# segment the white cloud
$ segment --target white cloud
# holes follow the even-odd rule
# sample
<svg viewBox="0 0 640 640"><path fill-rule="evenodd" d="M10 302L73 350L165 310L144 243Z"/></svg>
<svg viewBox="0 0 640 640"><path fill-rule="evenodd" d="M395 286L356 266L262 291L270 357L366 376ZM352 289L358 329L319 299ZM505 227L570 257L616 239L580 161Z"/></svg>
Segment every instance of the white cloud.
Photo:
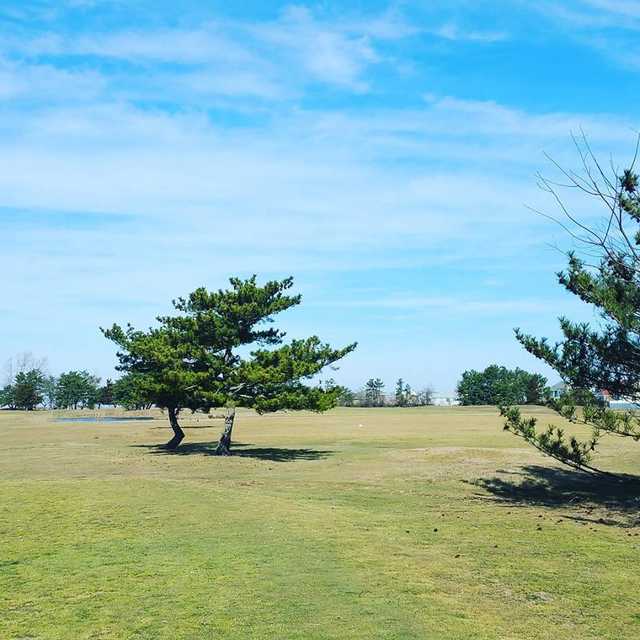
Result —
<svg viewBox="0 0 640 640"><path fill-rule="evenodd" d="M640 18L640 3L636 0L582 0L582 4L599 11L603 14L610 17L619 16L626 18L636 19Z"/></svg>
<svg viewBox="0 0 640 640"><path fill-rule="evenodd" d="M523 314L538 313L553 313L558 306L551 301L531 299L469 299L464 297L442 296L437 297L407 294L387 297L358 300L336 301L331 306L336 306L360 308L395 309L416 314L427 312L484 315L491 315L515 312Z"/></svg>
<svg viewBox="0 0 640 640"><path fill-rule="evenodd" d="M465 41L489 43L493 43L502 41L508 39L508 33L501 31L481 31L470 29L464 29L454 23L447 23L432 32L443 39L455 41Z"/></svg>
<svg viewBox="0 0 640 640"><path fill-rule="evenodd" d="M340 26L318 21L309 10L303 7L291 7L284 11L280 20L276 23L253 26L252 31L258 40L266 42L289 51L291 56L315 79L332 84L349 87L358 91L366 89L366 84L362 77L365 70L371 65L380 61L380 57L374 48L371 37L372 31L346 29ZM384 37L389 37L392 31L387 31ZM396 31L396 36L402 36L402 32ZM377 34L382 33L378 27Z"/></svg>
<svg viewBox="0 0 640 640"><path fill-rule="evenodd" d="M637 36L640 29L640 3L635 0L575 0L570 3L562 3L546 1L526 5L564 29L567 36L584 45L591 47L603 56L628 69L640 70L640 47Z"/></svg>
<svg viewBox="0 0 640 640"><path fill-rule="evenodd" d="M46 101L50 103L67 103L71 101L92 102L98 98L106 86L106 80L99 72L91 70L78 71L62 69L46 64L27 64L0 59L0 101L17 100L24 98L28 100Z"/></svg>
<svg viewBox="0 0 640 640"><path fill-rule="evenodd" d="M198 111L173 113L137 109L121 103L78 108L62 107L15 116L2 122L0 190L3 206L140 215L156 228L174 229L178 220L185 240L209 235L208 245L224 247L230 234L238 254L263 249L288 252L296 262L301 251L316 255L308 264L334 264L336 251L352 251L353 261L365 266L382 258L371 251L402 247L406 252L431 247L441 253L476 252L476 245L457 240L466 236L481 244L498 231L505 241L492 240L497 257L509 249L514 237L519 245L532 239L519 236L515 230L529 216L523 204L538 204L541 196L535 188L533 175L543 162L541 152L547 146L557 149L557 139L566 140L573 125L583 124L596 144L631 150L632 135L626 135L626 124L613 118L567 114L528 114L495 104L433 98L422 110L353 114L303 111L274 118L259 127L227 128ZM410 159L410 163L388 164L389 159Z"/></svg>
<svg viewBox="0 0 640 640"><path fill-rule="evenodd" d="M543 244L548 235L522 205L539 203L533 175L543 162L543 149L566 159L569 132L583 127L598 148L629 151L633 141L633 121L605 114L527 112L495 103L432 95L414 107L302 109L318 83L348 93L375 89L375 67L396 64L388 55L395 39L434 36L432 24L418 28L397 15L340 21L295 7L269 23L210 22L199 26L86 34L71 38L61 33L1 42L0 95L4 109L0 130L0 205L27 211L85 213L95 211L121 222L92 227L34 224L16 236L0 257L2 270L18 269L22 277L6 284L5 299L16 301L10 313L38 315L19 303L27 296L52 311L58 335L68 335L69 307L73 306L73 322L94 332L96 325L118 319L144 323L168 299L197 285L220 286L228 273L297 274L327 279L337 272L386 270L457 264L507 271L529 248ZM466 297L426 295L389 296L364 308L424 313L456 312L461 316L541 313L549 309L537 298L484 299L480 293ZM504 35L445 24L438 37L453 41L492 42ZM66 345L51 338L58 349L63 358ZM224 108L235 98L231 116Z"/></svg>
<svg viewBox="0 0 640 640"><path fill-rule="evenodd" d="M169 63L194 66L204 65L205 69L215 69L226 76L226 93L230 92L232 74L239 72L246 81L238 83L240 94L265 92L246 91L247 77L253 78L251 84L255 86L260 76L264 85L281 84L283 76L291 82L303 83L312 80L363 92L367 86L363 77L368 68L381 60L373 42L377 39L400 38L409 33L390 23L385 30L377 22L340 24L319 21L306 7L289 7L276 22L244 23L228 21L210 22L196 29L168 28L161 30L134 30L67 36L51 33L28 39L4 37L3 49L28 57L78 56L125 60L136 67L150 63Z"/></svg>
<svg viewBox="0 0 640 640"><path fill-rule="evenodd" d="M640 26L640 8L638 3L634 0L575 0L571 2L561 3L544 0L537 3L527 3L531 8L556 21L578 29L588 29L592 30L613 28L636 29Z"/></svg>
<svg viewBox="0 0 640 640"><path fill-rule="evenodd" d="M246 71L230 71L226 72L214 67L210 69L205 67L197 71L180 76L170 76L164 79L165 87L170 86L174 87L184 96L186 91L190 91L200 96L256 97L268 100L282 100L292 96L293 92L277 80L266 77L256 72Z"/></svg>
<svg viewBox="0 0 640 640"><path fill-rule="evenodd" d="M583 128L591 139L612 142L627 142L632 135L633 120L606 114L572 113L553 112L544 114L534 114L504 106L491 101L462 100L454 97L442 97L426 96L427 102L431 103L441 116L438 120L442 127L447 126L447 119L457 119L463 126L455 130L458 135L467 135L474 132L477 134L506 137L513 136L542 139L564 138L571 132L578 132Z"/></svg>
<svg viewBox="0 0 640 640"><path fill-rule="evenodd" d="M202 28L190 31L175 29L168 29L161 31L132 31L111 34L107 33L77 38L70 42L60 43L49 51L67 54L86 55L129 60L137 63L150 61L159 62L173 62L185 64L207 62L230 63L256 63L256 58L247 47L238 44L224 34L221 26L212 23ZM47 48L41 47L41 53L47 53Z"/></svg>
<svg viewBox="0 0 640 640"><path fill-rule="evenodd" d="M51 30L29 35L0 36L0 53L22 61L22 68L28 69L31 62L80 68L97 67L106 62L119 61L126 63L127 67L116 67L104 75L111 91L129 98L146 89L162 93L160 81L179 98L180 87L197 95L255 97L267 100L281 100L298 94L306 87L323 84L345 91L361 93L371 90L370 76L375 66L403 67L399 61L385 52L384 45L412 37L489 43L506 38L504 33L462 28L453 22L437 27L409 23L398 11L388 10L373 16L352 18L330 19L304 6L288 6L275 20L256 22L222 19L212 19L195 27L179 26L66 33L62 30Z"/></svg>

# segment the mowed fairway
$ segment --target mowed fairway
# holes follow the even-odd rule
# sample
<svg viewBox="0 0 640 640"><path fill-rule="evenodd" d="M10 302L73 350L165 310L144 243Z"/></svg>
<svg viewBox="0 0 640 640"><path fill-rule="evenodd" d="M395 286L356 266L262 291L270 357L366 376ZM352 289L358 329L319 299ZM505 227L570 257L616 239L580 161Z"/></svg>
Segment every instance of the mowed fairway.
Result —
<svg viewBox="0 0 640 640"><path fill-rule="evenodd" d="M187 438L178 453L168 454L152 446L170 438L166 420L157 412L153 422L88 424L53 422L56 414L0 412L0 638L5 639L340 639L619 639L640 637L640 503L635 485L610 483L600 488L557 466L505 432L494 408L427 409L338 409L323 415L289 413L263 416L240 412L234 435L239 445L233 458L218 458L208 455L222 421L184 415ZM631 474L640 468L640 445L610 439L601 458L608 467ZM544 422L554 416L535 408Z"/></svg>

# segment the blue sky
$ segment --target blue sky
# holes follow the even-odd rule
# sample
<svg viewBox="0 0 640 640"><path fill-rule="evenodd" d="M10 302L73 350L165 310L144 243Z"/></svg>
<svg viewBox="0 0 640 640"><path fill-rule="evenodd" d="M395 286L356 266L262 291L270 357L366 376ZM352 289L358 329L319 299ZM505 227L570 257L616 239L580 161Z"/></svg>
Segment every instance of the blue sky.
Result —
<svg viewBox="0 0 640 640"><path fill-rule="evenodd" d="M517 325L539 335L557 336L557 316L594 317L557 286L554 274L564 262L555 245L569 246L561 231L527 209L527 205L553 211L553 203L536 188L536 171L554 176L544 152L570 168L577 165L570 134L583 129L598 153L622 166L632 154L639 123L640 2L629 0L508 1L336 2L297 4L266 2L33 0L0 6L0 224L3 277L1 359L26 350L48 358L51 372L84 367L103 376L113 375L114 351L97 330L115 321L147 327L173 298L201 285L218 288L232 275L294 276L304 304L281 319L292 337L315 333L337 345L357 340L360 346L334 376L355 388L374 375L391 385L400 375L417 388L430 383L443 394L452 390L462 370L497 363L548 372L516 344L511 329ZM567 199L586 217L596 215L591 203Z"/></svg>

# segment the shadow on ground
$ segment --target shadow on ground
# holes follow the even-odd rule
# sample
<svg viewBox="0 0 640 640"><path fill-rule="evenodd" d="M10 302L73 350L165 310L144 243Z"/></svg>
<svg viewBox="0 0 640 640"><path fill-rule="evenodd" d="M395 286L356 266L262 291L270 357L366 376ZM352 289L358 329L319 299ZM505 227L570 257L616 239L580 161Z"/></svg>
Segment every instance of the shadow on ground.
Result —
<svg viewBox="0 0 640 640"><path fill-rule="evenodd" d="M334 451L303 448L298 449L294 448L264 447L257 447L249 443L232 443L231 452L233 457L241 457L252 458L274 462L288 462L300 460L317 460L324 459L332 455ZM169 450L163 445L132 445L135 447L149 449L153 454L182 456L191 455L214 455L218 442L184 443L174 450Z"/></svg>
<svg viewBox="0 0 640 640"><path fill-rule="evenodd" d="M567 513L563 513L562 517L589 524L594 523L625 527L640 526L640 476L622 475L614 477L596 476L582 472L534 465L522 467L519 471L499 471L500 476L479 479L469 483L488 491L496 501L507 504L542 506L557 509L572 509Z"/></svg>
<svg viewBox="0 0 640 640"><path fill-rule="evenodd" d="M220 430L220 424L216 423L212 424L204 423L205 424L187 425L181 425L181 428L185 431L199 429L210 429L214 428ZM166 423L161 425L155 426L150 427L151 429L168 431Z"/></svg>

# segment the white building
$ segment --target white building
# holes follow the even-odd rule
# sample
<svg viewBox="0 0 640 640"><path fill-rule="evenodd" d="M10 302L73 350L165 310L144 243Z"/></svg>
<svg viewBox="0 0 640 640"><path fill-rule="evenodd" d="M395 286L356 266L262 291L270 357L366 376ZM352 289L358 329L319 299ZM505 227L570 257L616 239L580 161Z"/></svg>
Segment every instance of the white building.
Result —
<svg viewBox="0 0 640 640"><path fill-rule="evenodd" d="M568 389L568 385L561 381L550 387L551 397L553 399L559 399Z"/></svg>
<svg viewBox="0 0 640 640"><path fill-rule="evenodd" d="M432 404L435 406L458 406L461 404L457 397L453 396L441 395L434 395L432 398Z"/></svg>

